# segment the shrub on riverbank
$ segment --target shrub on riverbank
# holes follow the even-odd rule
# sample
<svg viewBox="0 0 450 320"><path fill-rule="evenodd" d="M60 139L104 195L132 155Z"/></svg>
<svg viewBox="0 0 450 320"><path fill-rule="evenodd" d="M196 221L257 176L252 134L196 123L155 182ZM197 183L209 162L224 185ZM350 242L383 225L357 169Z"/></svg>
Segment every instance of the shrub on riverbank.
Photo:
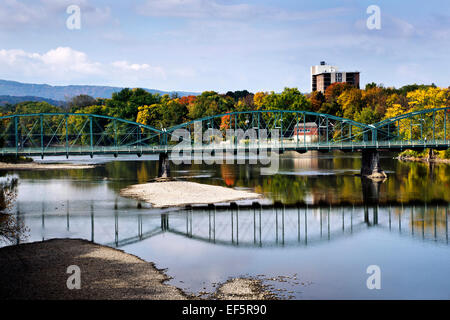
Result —
<svg viewBox="0 0 450 320"><path fill-rule="evenodd" d="M425 149L422 151L406 150L402 152L399 154L399 158L404 158L409 159L407 158L427 159L429 156L429 149ZM436 149L433 153L433 158L442 159L450 159L450 149L446 150L440 151L436 151Z"/></svg>
<svg viewBox="0 0 450 320"><path fill-rule="evenodd" d="M33 159L28 157L22 156L17 157L13 155L2 155L4 156L0 156L0 162L9 163L28 163L33 162Z"/></svg>

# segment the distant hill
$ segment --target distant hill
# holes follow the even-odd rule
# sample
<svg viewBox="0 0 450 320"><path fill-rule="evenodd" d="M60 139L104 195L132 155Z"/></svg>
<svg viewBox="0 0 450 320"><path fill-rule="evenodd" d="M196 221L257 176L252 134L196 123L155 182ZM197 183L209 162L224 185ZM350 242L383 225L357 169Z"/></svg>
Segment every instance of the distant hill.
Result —
<svg viewBox="0 0 450 320"><path fill-rule="evenodd" d="M113 92L117 92L123 89L122 87L98 86L84 85L53 86L45 84L32 84L6 80L0 80L0 95L20 97L25 96L41 97L43 98L61 101L66 101L67 99L77 95L84 94L89 95L95 98L111 98ZM176 93L180 96L197 95L199 93L179 91L173 91L169 92L152 89L142 88L152 94L156 93L165 94L172 94Z"/></svg>
<svg viewBox="0 0 450 320"><path fill-rule="evenodd" d="M13 105L19 103L27 101L34 101L39 102L44 101L52 105L57 106L63 106L67 103L65 101L55 100L41 97L33 96L16 96L4 95L0 95L0 106L5 106L3 105L9 104Z"/></svg>

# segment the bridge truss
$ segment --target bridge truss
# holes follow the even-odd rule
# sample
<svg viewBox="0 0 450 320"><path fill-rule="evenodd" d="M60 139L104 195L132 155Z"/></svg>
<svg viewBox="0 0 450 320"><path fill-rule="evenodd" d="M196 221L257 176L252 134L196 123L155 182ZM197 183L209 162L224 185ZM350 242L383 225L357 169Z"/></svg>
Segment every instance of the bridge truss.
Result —
<svg viewBox="0 0 450 320"><path fill-rule="evenodd" d="M277 149L281 151L292 150L303 152L310 150L328 151L333 150L353 151L368 149L384 149L395 150L431 148L436 149L446 149L450 147L450 107L427 109L405 114L373 124L364 124L351 120L330 115L305 111L275 110L242 111L210 116L188 122L168 128L161 129L127 120L101 115L78 113L47 113L7 115L0 117L0 154L36 156L55 155L68 155L121 154L148 154L167 153L182 142L183 147L195 152L197 150L220 149L225 151L242 149L246 150Z"/></svg>

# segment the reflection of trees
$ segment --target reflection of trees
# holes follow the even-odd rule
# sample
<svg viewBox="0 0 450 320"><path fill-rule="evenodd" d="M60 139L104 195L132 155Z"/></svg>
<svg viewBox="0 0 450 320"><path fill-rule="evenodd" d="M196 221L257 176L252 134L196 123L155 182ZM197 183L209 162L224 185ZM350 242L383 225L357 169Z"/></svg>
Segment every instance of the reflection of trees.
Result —
<svg viewBox="0 0 450 320"><path fill-rule="evenodd" d="M221 176L224 181L226 185L231 187L234 186L236 179L235 173L232 165L223 164L220 166L221 170Z"/></svg>
<svg viewBox="0 0 450 320"><path fill-rule="evenodd" d="M388 179L387 184L388 194L396 197L403 202L418 200L425 201L431 201L436 200L450 202L450 193L447 191L450 190L450 166L444 164L440 165L430 165L418 162L410 163L406 163L398 162L396 166L396 173L393 179Z"/></svg>
<svg viewBox="0 0 450 320"><path fill-rule="evenodd" d="M8 176L0 178L0 242L13 242L14 240L22 238L26 230L22 222L15 217L7 213L8 209L12 206L17 196L17 187L18 181L17 177L13 176Z"/></svg>
<svg viewBox="0 0 450 320"><path fill-rule="evenodd" d="M335 205L344 203L363 204L369 197L372 202L384 203L393 202L426 202L441 201L450 202L450 165L443 164L429 165L425 163L413 162L401 162L385 157L381 159L383 168L388 171L389 178L379 185L379 189L364 188L360 177L355 175L361 169L361 160L358 154L328 153L316 155L313 164L298 168L299 162L291 158L284 158L281 162L280 173L272 176L261 176L260 171L260 165L238 164L219 164L215 165L197 164L187 164L175 165L171 163L173 176L192 176L191 181L202 183L232 187L250 188L259 193L271 199L289 204L300 202L326 203ZM93 169L81 170L24 171L19 173L21 178L33 180L52 179L67 179L74 180L73 188L97 188L97 183L79 183L79 181L96 181L108 178L108 188L117 190L133 183L144 183L157 176L158 161L121 161L119 157L117 161L109 162ZM293 173L308 169L333 172L332 174L314 175L314 172L303 175L297 175Z"/></svg>

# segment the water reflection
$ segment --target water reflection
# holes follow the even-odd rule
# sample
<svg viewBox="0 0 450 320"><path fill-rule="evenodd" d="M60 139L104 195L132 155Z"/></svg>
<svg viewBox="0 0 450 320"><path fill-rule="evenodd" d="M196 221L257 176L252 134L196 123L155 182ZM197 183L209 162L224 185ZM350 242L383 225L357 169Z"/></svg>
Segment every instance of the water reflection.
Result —
<svg viewBox="0 0 450 320"><path fill-rule="evenodd" d="M40 213L28 214L22 217L18 209L17 216L25 221L32 231L31 238L35 240L43 240L56 237L78 237L115 247L122 247L167 233L178 235L194 240L220 245L257 248L266 247L305 246L333 241L375 228L386 232L395 233L417 239L448 245L448 221L449 209L448 205L373 206L299 206L295 207L277 206L270 207L258 205L246 206L236 206L227 208L212 206L205 208L194 208L172 212L163 212L159 214L147 214L136 208L118 208L117 203L107 212L104 206L96 207L94 201L80 206L80 203L67 201L64 208L45 207L44 201L41 205Z"/></svg>
<svg viewBox="0 0 450 320"><path fill-rule="evenodd" d="M176 177L189 177L192 181L238 188L250 188L270 199L288 204L298 203L339 205L345 203L360 205L367 203L389 203L395 201L405 203L415 201L428 202L437 201L450 202L450 165L438 165L422 163L406 163L393 159L394 154L384 154L380 161L383 168L390 176L385 182L374 185L356 175L360 171L361 161L358 154L331 153L327 154L310 153L302 155L287 153L280 158L280 168L278 174L271 176L261 176L259 165L237 164L224 164L209 166L204 164L180 165L176 166L172 164L171 174ZM84 188L96 188L96 181L109 181L107 187L116 192L121 188L133 183L144 183L157 176L157 161L113 161L91 170L58 170L35 172L18 172L20 178L28 180L43 180L68 179L75 185ZM80 181L93 182L80 185ZM102 159L93 159L102 163Z"/></svg>
<svg viewBox="0 0 450 320"><path fill-rule="evenodd" d="M173 176L189 176L190 181L240 188L250 188L265 195L275 206L208 207L185 210L153 209L147 204L118 196L118 190L131 184L145 182L157 175L156 161L125 161L109 162L97 168L86 170L55 170L17 173L20 179L12 217L30 228L29 242L55 238L81 238L120 248L145 260L157 262L158 267L168 268L173 284L196 292L202 290L205 284L224 281L230 277L265 274L272 276L298 274L315 285L296 289L296 298L320 299L329 298L412 298L448 298L449 287L448 222L450 195L450 165L429 165L421 163L402 163L387 156L381 159L382 165L389 175L388 180L379 184L354 175L359 172L360 160L357 154L282 155L279 172L276 176L261 176L258 166L240 165L184 165L171 167ZM368 290L365 285L367 278L366 269L369 264L379 264L386 280L380 293ZM15 242L24 240L18 237Z"/></svg>
<svg viewBox="0 0 450 320"><path fill-rule="evenodd" d="M2 243L9 244L15 241L25 240L27 236L26 234L27 230L22 221L15 216L8 213L8 211L13 205L17 196L17 192L18 178L13 175L7 175L0 178L0 244Z"/></svg>

